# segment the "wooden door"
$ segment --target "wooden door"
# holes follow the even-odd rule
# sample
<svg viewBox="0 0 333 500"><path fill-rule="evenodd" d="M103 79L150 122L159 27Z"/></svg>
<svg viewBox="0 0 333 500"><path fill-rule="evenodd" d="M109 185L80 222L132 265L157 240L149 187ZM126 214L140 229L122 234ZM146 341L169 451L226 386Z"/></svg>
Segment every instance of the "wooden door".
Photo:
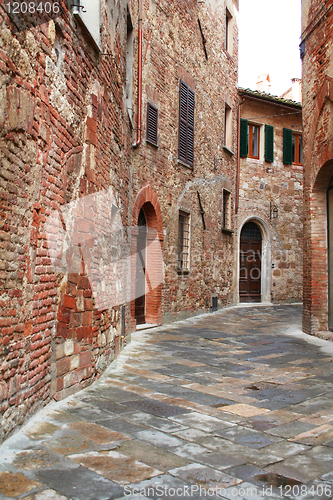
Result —
<svg viewBox="0 0 333 500"><path fill-rule="evenodd" d="M261 259L262 243L260 229L253 223L247 223L242 230L240 242L240 265L239 288L239 296L240 302L261 302ZM252 225L246 228L250 224Z"/></svg>

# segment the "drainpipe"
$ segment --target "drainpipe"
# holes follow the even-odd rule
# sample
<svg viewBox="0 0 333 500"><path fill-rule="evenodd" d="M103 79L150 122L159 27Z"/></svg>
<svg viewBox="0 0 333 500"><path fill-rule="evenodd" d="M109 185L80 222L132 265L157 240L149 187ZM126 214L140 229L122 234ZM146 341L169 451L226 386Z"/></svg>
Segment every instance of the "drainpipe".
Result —
<svg viewBox="0 0 333 500"><path fill-rule="evenodd" d="M133 148L137 148L141 144L142 138L142 82L142 48L143 44L142 25L142 0L139 0L139 9L138 32L138 92L137 115L137 141L133 144Z"/></svg>
<svg viewBox="0 0 333 500"><path fill-rule="evenodd" d="M241 106L244 102L244 98L239 102L238 107L238 139L237 158L237 162L236 183L236 191L235 210L235 214L237 214L239 205L239 193L240 173L240 130L241 110Z"/></svg>

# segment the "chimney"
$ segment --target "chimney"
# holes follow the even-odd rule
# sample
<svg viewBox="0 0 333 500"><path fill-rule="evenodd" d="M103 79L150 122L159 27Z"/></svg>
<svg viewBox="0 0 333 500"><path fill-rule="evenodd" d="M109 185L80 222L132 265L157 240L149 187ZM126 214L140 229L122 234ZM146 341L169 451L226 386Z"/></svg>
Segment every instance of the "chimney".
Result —
<svg viewBox="0 0 333 500"><path fill-rule="evenodd" d="M268 73L260 75L257 78L257 82L256 87L258 92L259 91L263 92L267 94L270 94L271 84L270 77Z"/></svg>
<svg viewBox="0 0 333 500"><path fill-rule="evenodd" d="M292 100L298 102L302 102L302 94L301 83L301 79L297 78L294 78L291 80L292 84Z"/></svg>

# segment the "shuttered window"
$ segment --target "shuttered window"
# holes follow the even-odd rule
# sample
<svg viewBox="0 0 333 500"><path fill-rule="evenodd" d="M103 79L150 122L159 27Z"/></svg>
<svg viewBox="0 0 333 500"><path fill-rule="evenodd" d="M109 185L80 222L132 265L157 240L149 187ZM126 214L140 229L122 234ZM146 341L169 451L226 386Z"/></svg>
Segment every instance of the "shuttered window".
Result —
<svg viewBox="0 0 333 500"><path fill-rule="evenodd" d="M195 99L195 95L192 89L180 79L180 96L179 100L180 104L179 111L179 159L193 168L194 162L194 119Z"/></svg>
<svg viewBox="0 0 333 500"><path fill-rule="evenodd" d="M265 125L265 161L268 162L273 162L274 160L274 127L270 125Z"/></svg>
<svg viewBox="0 0 333 500"><path fill-rule="evenodd" d="M287 165L291 165L292 163L292 152L293 152L292 148L293 144L292 139L292 130L284 128L283 131L283 163Z"/></svg>
<svg viewBox="0 0 333 500"><path fill-rule="evenodd" d="M240 119L240 157L247 157L248 153L248 121L244 119Z"/></svg>
<svg viewBox="0 0 333 500"><path fill-rule="evenodd" d="M158 134L157 136L158 126L158 109L154 106L152 104L148 103L147 108L147 133L146 140L150 143L156 146L157 146Z"/></svg>

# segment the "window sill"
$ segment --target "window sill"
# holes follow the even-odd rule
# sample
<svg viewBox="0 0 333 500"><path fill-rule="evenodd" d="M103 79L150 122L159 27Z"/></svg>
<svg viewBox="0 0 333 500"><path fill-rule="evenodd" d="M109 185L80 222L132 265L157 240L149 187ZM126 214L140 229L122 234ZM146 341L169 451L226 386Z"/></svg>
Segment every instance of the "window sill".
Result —
<svg viewBox="0 0 333 500"><path fill-rule="evenodd" d="M146 138L146 143L156 148L158 148L158 143L155 143L147 139Z"/></svg>
<svg viewBox="0 0 333 500"><path fill-rule="evenodd" d="M187 275L191 272L190 271L189 269L183 269L177 268L177 274L182 275Z"/></svg>
<svg viewBox="0 0 333 500"><path fill-rule="evenodd" d="M226 234L231 236L234 232L235 231L227 228L222 228L222 233L225 234Z"/></svg>
<svg viewBox="0 0 333 500"><path fill-rule="evenodd" d="M179 159L177 160L178 162L178 164L180 164L185 167L189 169L194 170L194 167L190 165Z"/></svg>
<svg viewBox="0 0 333 500"><path fill-rule="evenodd" d="M233 156L234 156L234 152L228 148L228 147L224 145L223 148L223 149L228 155Z"/></svg>

